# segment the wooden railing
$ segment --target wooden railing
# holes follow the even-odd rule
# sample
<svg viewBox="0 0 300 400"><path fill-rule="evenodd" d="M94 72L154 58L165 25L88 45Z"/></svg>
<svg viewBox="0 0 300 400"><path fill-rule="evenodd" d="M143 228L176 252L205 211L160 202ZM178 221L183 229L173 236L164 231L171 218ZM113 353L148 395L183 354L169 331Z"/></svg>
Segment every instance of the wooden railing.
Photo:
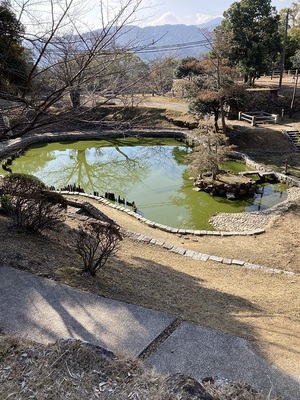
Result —
<svg viewBox="0 0 300 400"><path fill-rule="evenodd" d="M277 114L271 114L261 111L259 112L247 112L249 113L239 112L238 120L242 120L246 121L250 123L253 127L257 124L270 123L275 123L275 124L279 122L279 115Z"/></svg>

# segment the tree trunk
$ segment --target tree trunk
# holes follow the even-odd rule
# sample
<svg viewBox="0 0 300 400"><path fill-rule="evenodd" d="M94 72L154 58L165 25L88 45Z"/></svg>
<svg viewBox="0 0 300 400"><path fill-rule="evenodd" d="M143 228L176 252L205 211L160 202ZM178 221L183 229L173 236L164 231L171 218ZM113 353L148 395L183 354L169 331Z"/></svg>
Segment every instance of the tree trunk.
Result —
<svg viewBox="0 0 300 400"><path fill-rule="evenodd" d="M218 133L219 132L219 128L217 120L214 121L215 132Z"/></svg>
<svg viewBox="0 0 300 400"><path fill-rule="evenodd" d="M70 91L70 97L72 105L73 108L77 108L80 107L80 91L77 89L75 89Z"/></svg>
<svg viewBox="0 0 300 400"><path fill-rule="evenodd" d="M215 111L214 118L214 122L215 132L218 133L219 131L218 120L219 116L219 112L217 111Z"/></svg>
<svg viewBox="0 0 300 400"><path fill-rule="evenodd" d="M221 98L220 102L221 118L222 126L222 130L223 134L226 134L226 124L225 119L224 106L224 102Z"/></svg>
<svg viewBox="0 0 300 400"><path fill-rule="evenodd" d="M219 171L219 169L218 165L214 165L212 169L212 177L214 181L217 179L217 175Z"/></svg>

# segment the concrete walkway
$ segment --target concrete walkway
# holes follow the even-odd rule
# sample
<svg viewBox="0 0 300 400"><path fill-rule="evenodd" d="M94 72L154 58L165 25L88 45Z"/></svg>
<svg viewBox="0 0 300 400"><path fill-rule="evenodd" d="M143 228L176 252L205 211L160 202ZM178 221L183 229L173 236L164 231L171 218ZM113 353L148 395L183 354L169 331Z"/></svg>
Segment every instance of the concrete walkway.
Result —
<svg viewBox="0 0 300 400"><path fill-rule="evenodd" d="M39 277L24 271L8 267L0 267L0 325L4 331L42 343L54 342L60 338L75 338L99 345L118 354L125 354L133 356L138 356L147 347L176 319L174 316L93 295L55 282L55 281Z"/></svg>
<svg viewBox="0 0 300 400"><path fill-rule="evenodd" d="M246 382L256 388L272 395L280 395L287 400L298 399L300 391L300 377L290 377L270 365L261 357L252 350L248 342L243 339L201 327L183 323L172 330L172 326L176 320L175 316L89 294L15 268L0 266L0 327L4 332L43 343L53 342L61 338L75 338L102 346L118 355L126 354L136 357L142 353L163 333L169 332L161 343L144 362L146 366L152 367L163 373L185 373L199 380L209 376L216 377L235 382Z"/></svg>

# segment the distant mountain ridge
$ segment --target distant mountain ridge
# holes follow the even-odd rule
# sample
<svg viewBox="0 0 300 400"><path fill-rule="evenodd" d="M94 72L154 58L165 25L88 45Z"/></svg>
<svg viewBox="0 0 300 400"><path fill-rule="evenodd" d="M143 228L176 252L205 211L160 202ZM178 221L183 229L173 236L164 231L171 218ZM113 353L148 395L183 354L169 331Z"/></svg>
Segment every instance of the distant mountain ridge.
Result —
<svg viewBox="0 0 300 400"><path fill-rule="evenodd" d="M223 18L219 17L206 23L198 25L186 25L182 24L150 26L141 27L133 25L124 26L118 33L117 37L114 44L120 48L129 49L140 57L145 62L168 57L179 59L189 56L196 57L206 53L208 49L205 45L207 42L204 36L201 32L201 28L210 31L214 30L221 22ZM55 46L55 36L49 45L48 43L48 51L52 51L58 57L62 56L59 52L59 46ZM93 38L93 34L101 33L101 28L90 32L83 33L83 36L87 42ZM36 57L40 53L33 47L31 42L25 40L24 45L31 50ZM80 38L76 35L70 35L77 39L80 44ZM81 48L79 43L78 49ZM81 49L84 50L84 45Z"/></svg>
<svg viewBox="0 0 300 400"><path fill-rule="evenodd" d="M190 56L196 57L207 52L207 48L200 42L205 42L205 38L201 32L201 29L206 29L210 31L214 30L221 22L223 18L219 17L200 25L185 25L181 24L173 25L145 26L146 27L130 26L125 27L116 44L121 47L125 46L129 43L132 43L137 55L145 61L150 61L157 58L170 56L178 59Z"/></svg>

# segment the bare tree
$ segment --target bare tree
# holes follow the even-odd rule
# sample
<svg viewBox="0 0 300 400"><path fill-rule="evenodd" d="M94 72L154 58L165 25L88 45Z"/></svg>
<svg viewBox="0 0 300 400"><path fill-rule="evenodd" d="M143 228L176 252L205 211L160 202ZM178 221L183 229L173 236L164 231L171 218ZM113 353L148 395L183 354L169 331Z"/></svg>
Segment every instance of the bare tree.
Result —
<svg viewBox="0 0 300 400"><path fill-rule="evenodd" d="M119 5L114 4L110 6L110 1L100 0L98 20L102 27L92 31L90 27L79 21L84 21L92 3L88 1L74 0L44 0L37 2L33 0L12 0L12 9L17 13L25 28L23 44L31 50L33 61L28 75L26 84L19 93L11 92L0 93L0 97L20 106L14 112L15 116L11 122L11 129L19 136L29 131L57 121L69 120L76 116L80 120L85 120L83 107L85 94L92 88L101 90L101 83L105 78L110 66L126 53L135 47L133 42L120 46L118 40L124 33L124 29L132 24L141 5L142 0L130 0L120 1ZM70 107L65 107L68 96L71 101ZM121 90L126 91L126 85ZM131 85L131 81L126 84Z"/></svg>
<svg viewBox="0 0 300 400"><path fill-rule="evenodd" d="M89 273L92 277L96 276L96 272L105 265L109 257L116 252L119 241L122 239L118 225L95 220L91 220L85 223L80 226L77 232L76 243L76 250L83 260L84 266L84 272Z"/></svg>
<svg viewBox="0 0 300 400"><path fill-rule="evenodd" d="M213 179L216 179L218 173L220 168L220 165L228 155L228 154L234 150L234 146L230 145L229 146L228 137L222 133L215 132L212 126L206 125L199 129L197 133L197 144L193 152L189 156L191 163L191 171L194 177L201 177L203 173L208 172L212 174Z"/></svg>
<svg viewBox="0 0 300 400"><path fill-rule="evenodd" d="M153 60L150 64L151 73L150 74L150 88L153 94L156 92L160 93L163 95L168 92L171 91L173 83L174 78L174 74L179 62L175 59L170 57L165 57L167 58L157 59Z"/></svg>
<svg viewBox="0 0 300 400"><path fill-rule="evenodd" d="M189 100L190 111L201 118L211 114L214 118L214 124L216 133L219 130L218 119L221 118L222 128L223 133L226 134L226 128L225 115L227 110L230 109L231 104L236 104L243 96L243 92L241 85L234 83L234 77L238 75L238 71L229 66L225 51L227 45L219 31L210 32L205 29L201 29L201 33L205 38L207 43L206 47L209 52L197 63L194 61L191 66L191 72L196 68L203 72L194 78L187 86L187 96ZM186 69L189 73L189 64L187 64Z"/></svg>

